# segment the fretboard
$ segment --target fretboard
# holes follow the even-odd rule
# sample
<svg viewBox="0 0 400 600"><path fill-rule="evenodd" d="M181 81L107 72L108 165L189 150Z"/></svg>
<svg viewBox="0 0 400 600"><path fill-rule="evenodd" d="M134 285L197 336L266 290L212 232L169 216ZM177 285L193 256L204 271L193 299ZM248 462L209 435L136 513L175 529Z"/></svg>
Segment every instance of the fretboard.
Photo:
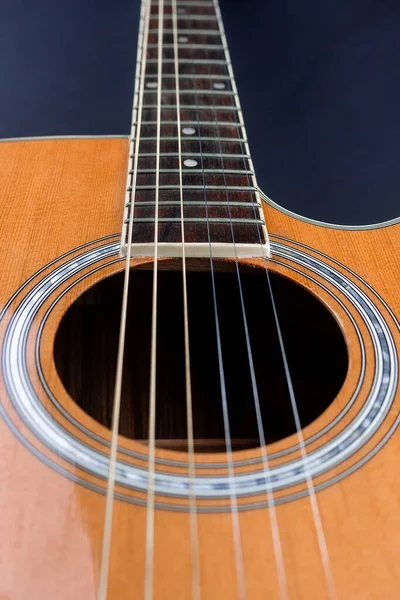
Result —
<svg viewBox="0 0 400 600"><path fill-rule="evenodd" d="M143 0L142 4L127 186L121 247L124 254L130 239L132 255L153 255L153 246L157 243L159 256L181 256L184 240L186 256L209 256L211 249L213 256L268 256L268 239L259 194L220 12L217 1L199 0Z"/></svg>

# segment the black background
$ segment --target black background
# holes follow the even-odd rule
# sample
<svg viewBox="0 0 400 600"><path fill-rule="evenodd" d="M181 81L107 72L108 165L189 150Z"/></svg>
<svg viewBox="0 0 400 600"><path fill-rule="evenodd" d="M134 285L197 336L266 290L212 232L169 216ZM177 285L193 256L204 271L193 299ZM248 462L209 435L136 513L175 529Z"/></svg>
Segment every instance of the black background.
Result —
<svg viewBox="0 0 400 600"><path fill-rule="evenodd" d="M391 0L221 0L221 6L258 180L263 191L280 205L308 217L334 223L355 225L381 222L399 216L400 96L399 74L400 40L400 1ZM139 10L139 0L3 0L0 9L0 138L50 135L129 134Z"/></svg>

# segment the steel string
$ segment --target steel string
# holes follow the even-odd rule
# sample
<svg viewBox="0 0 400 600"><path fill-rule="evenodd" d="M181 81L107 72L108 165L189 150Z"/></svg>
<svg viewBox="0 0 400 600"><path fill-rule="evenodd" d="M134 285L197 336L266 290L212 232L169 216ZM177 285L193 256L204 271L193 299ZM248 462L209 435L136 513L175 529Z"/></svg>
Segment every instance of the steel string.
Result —
<svg viewBox="0 0 400 600"><path fill-rule="evenodd" d="M125 342L128 298L130 274L131 248L133 229L133 219L140 137L142 121L144 86L144 80L146 65L146 59L150 14L150 0L144 0L142 5L141 16L144 23L143 32L143 46L140 50L140 41L138 51L142 51L140 66L140 83L137 124L135 133L136 137L133 172L131 190L128 194L130 202L130 208L123 290L116 370L116 378L114 390L112 424L109 470L107 484L105 516L104 521L100 568L100 577L97 598L101 600L106 600L107 596L112 528L113 507L118 436L119 427ZM132 123L134 120L135 102L132 112ZM133 141L133 135L131 135L130 146Z"/></svg>
<svg viewBox="0 0 400 600"><path fill-rule="evenodd" d="M149 457L148 462L148 479L146 521L146 544L145 565L144 600L152 600L153 596L154 538L154 507L155 485L155 436L156 414L156 387L157 345L157 312L158 268L159 188L161 120L162 79L164 0L159 0L158 21L158 53L157 86L157 130L156 135L157 139L156 164L155 199L154 245L152 312L151 341L150 372L149 413L148 436Z"/></svg>
<svg viewBox="0 0 400 600"><path fill-rule="evenodd" d="M232 521L232 526L234 541L235 565L238 593L239 600L246 600L247 596L241 534L237 500L236 485L233 462L233 455L226 387L225 370L223 358L218 308L213 260L211 235L207 197L206 176L205 176L200 125L200 118L199 111L196 111L199 146L203 185L209 254L212 289L213 305L216 332L217 354L219 373L225 443L226 447L226 453ZM195 77L192 77L193 87L195 94L196 104L198 104L198 90Z"/></svg>
<svg viewBox="0 0 400 600"><path fill-rule="evenodd" d="M243 322L252 389L262 459L263 471L267 475L269 468L269 461L266 446L265 434L262 420L259 396L256 380L253 357L244 300L242 284L236 247L235 237L230 204L225 171L221 140L220 139L217 115L217 107L213 95L213 109L220 157L225 190L230 227L234 252L236 273L237 277L241 310ZM288 599L287 579L285 569L275 504L273 493L271 490L267 490L268 507L275 559L277 568L280 597L284 600ZM249 183L249 191L253 199L251 187ZM245 170L248 170L245 159ZM258 218L255 212L255 218ZM259 226L257 226L259 233Z"/></svg>
<svg viewBox="0 0 400 600"><path fill-rule="evenodd" d="M178 147L180 202L181 222L182 256L184 331L185 371L186 395L187 430L189 465L189 480L190 494L189 503L190 527L192 582L192 596L194 600L200 600L199 550L195 484L194 445L191 378L189 336L188 304L187 293L186 261L184 215L183 188L182 161L181 134L180 105L179 66L177 7L176 0L172 0L173 41L174 49L175 84L177 113L177 129Z"/></svg>
<svg viewBox="0 0 400 600"><path fill-rule="evenodd" d="M334 600L336 596L333 575L319 509L312 477L307 461L307 452L303 434L289 367L274 296L268 269L266 263L265 270L267 281L279 343L290 399L302 459L306 476L307 485L321 558L328 593L330 600ZM230 63L230 58L229 51L227 47L225 34L218 4L218 0L213 0L215 5L220 24L221 31L224 39L225 53ZM258 231L260 246L263 247L259 226ZM253 211L256 216L255 202L253 202ZM232 77L233 84L237 93L236 86ZM264 255L265 260L268 258ZM241 296L242 298L242 291L240 291ZM249 179L247 175L248 180L250 188ZM259 418L257 414L257 422Z"/></svg>

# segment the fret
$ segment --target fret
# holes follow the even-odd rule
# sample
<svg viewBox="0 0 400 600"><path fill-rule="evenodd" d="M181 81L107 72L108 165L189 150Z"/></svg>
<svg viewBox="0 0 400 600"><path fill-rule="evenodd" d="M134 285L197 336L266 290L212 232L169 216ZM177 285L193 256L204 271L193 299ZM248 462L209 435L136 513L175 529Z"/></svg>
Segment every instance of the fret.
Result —
<svg viewBox="0 0 400 600"><path fill-rule="evenodd" d="M227 157L242 156L248 158L251 156L243 154L244 151L243 140L239 138L220 138L218 142L213 138L203 138L201 140L201 148L199 138L186 140L182 140L181 146L182 150L182 156L217 156L222 155ZM132 140L132 145L130 158L134 158L135 144L139 143L139 156L155 156L157 152L157 138L153 138L149 137L145 138L141 136L140 140ZM174 154L178 155L178 137L168 137L160 140L160 155Z"/></svg>
<svg viewBox="0 0 400 600"><path fill-rule="evenodd" d="M250 158L250 155L244 154L245 150L243 145L243 141L231 140L226 141L222 140L219 141L202 138L200 143L199 138L191 140L182 140L181 147L181 156L186 157L214 157L235 158L244 160ZM157 140L141 137L141 139L132 141L132 145L130 158L134 158L135 148L135 143L138 143L138 149L139 157L146 157L156 156L157 152ZM178 142L177 138L167 138L160 140L159 152L161 157L166 156L178 156Z"/></svg>
<svg viewBox="0 0 400 600"><path fill-rule="evenodd" d="M177 4L178 8L180 6L192 6L196 5L201 6L210 6L215 7L214 2L211 0L177 0L176 4ZM164 4L164 8L166 6L172 6L172 3L166 0L163 4ZM156 1L153 1L152 4L153 6L157 6L160 4Z"/></svg>
<svg viewBox="0 0 400 600"><path fill-rule="evenodd" d="M213 101L220 96L224 98L224 102L227 102L231 99L236 97L235 93L230 91L208 90L204 91L195 89L189 91L193 92L189 94L187 90L180 90L179 94L180 102L189 102L190 104L195 104L196 106L203 105L208 101ZM174 105L173 100L176 99L176 93L168 93L163 91L161 95L162 100L161 101L164 106L167 104ZM152 102L154 98L157 99L157 92L152 90L148 90L144 92L144 102ZM191 99L188 101L187 98Z"/></svg>
<svg viewBox="0 0 400 600"><path fill-rule="evenodd" d="M207 75L207 78L200 74L183 75L179 74L178 77L181 80L186 80L186 79L190 80L195 79L195 80L199 79L210 80L221 80L225 82L230 82L231 80L230 75L215 75L213 74ZM175 74L163 74L161 79L175 79Z"/></svg>
<svg viewBox="0 0 400 600"><path fill-rule="evenodd" d="M198 12L186 13L178 15L179 20L204 21L217 20L216 13L215 15L215 10L211 11L208 11L207 14L202 14ZM165 11L164 11L165 16L171 14ZM192 10L195 10L194 6ZM178 28L179 26L179 21L178 22Z"/></svg>
<svg viewBox="0 0 400 600"><path fill-rule="evenodd" d="M201 45L207 44L213 47L222 46L222 41L219 32L203 33L198 30L196 32L190 31L190 33L185 33L182 29L178 32L182 34L181 39L184 37L188 41L179 43L179 51L183 48L187 47L190 43L195 43ZM148 44L158 45L158 30L148 34ZM164 30L163 41L163 45L173 45L173 32L167 33Z"/></svg>
<svg viewBox="0 0 400 600"><path fill-rule="evenodd" d="M211 6L215 7L213 0L176 0L177 7L182 6L192 6L196 5L203 6ZM172 2L170 0L166 0L163 2L164 6L171 6ZM156 0L152 0L152 5L157 7L160 3Z"/></svg>
<svg viewBox="0 0 400 600"><path fill-rule="evenodd" d="M210 6L215 7L214 2L211 0L177 0L177 3L176 1L177 6L185 6L183 5L191 6L196 5L194 4L201 6ZM167 0L164 3L164 5L172 5L172 3ZM158 2L155 0L152 4L158 5Z"/></svg>
<svg viewBox="0 0 400 600"><path fill-rule="evenodd" d="M185 124L185 126L189 123L197 124L232 125L240 126L238 111L230 111L224 108L203 107L201 117L198 115L199 107L194 107L192 110L182 106L180 113L181 122ZM157 123L157 111L155 106L148 108L144 108L142 113L143 123ZM176 109L169 109L161 108L161 123L174 123L177 116Z"/></svg>
<svg viewBox="0 0 400 600"><path fill-rule="evenodd" d="M195 130L194 135L182 136L185 141L192 141L206 138L210 138L213 140L218 139L218 132L222 138L237 139L242 139L242 132L240 126L234 123L219 123L214 121L205 123L194 121L190 122L181 123L182 130L187 127ZM177 122L172 122L161 124L161 137L172 138L176 138L178 133L177 128ZM141 139L154 138L157 133L156 123L152 122L149 124L142 124L141 131Z"/></svg>
<svg viewBox="0 0 400 600"><path fill-rule="evenodd" d="M243 143L247 140L243 138L223 138L221 137L217 140L224 143L226 142L230 143L231 142L239 142ZM177 141L178 139L177 137L170 136L166 137L161 137L160 140L161 142L170 141ZM145 137L141 136L141 143L150 141L155 141L159 138L155 137ZM215 137L206 137L202 136L201 139L202 142L212 142L216 143ZM191 140L183 140L184 144L188 141L193 141ZM198 138L196 136L195 140L198 142ZM132 143L136 142L133 138Z"/></svg>
<svg viewBox="0 0 400 600"><path fill-rule="evenodd" d="M189 43L185 43L183 47L182 44L179 49L179 54L183 50L189 49L190 50L216 50L216 49L220 50L224 50L224 46L215 44L203 44ZM163 43L163 48L165 49L174 48L174 45L169 43ZM147 45L148 49L158 48L158 43L152 43Z"/></svg>
<svg viewBox="0 0 400 600"><path fill-rule="evenodd" d="M183 89L179 85L179 97L185 96L189 96L197 98L201 97L210 98L214 96L219 96L223 97L226 96L234 98L238 95L234 92L229 90L205 89L194 87L189 90ZM153 95L157 97L157 91L154 87L154 89L145 89L143 95L145 100L149 96ZM176 98L176 91L175 88L171 90L162 91L162 100L168 97L168 92L175 92L174 94L170 93L169 97ZM150 82L154 82L154 79L147 78L146 81ZM189 77L185 77L185 79L189 79L193 83L192 79ZM211 83L207 79L203 80L209 84Z"/></svg>
<svg viewBox="0 0 400 600"><path fill-rule="evenodd" d="M207 17L207 15L214 16L215 18L215 9L213 4L205 5L193 5L188 5L190 8L190 15L186 11L184 14L185 17L193 18L195 16L200 16L202 15ZM153 3L151 7L151 13L154 17L158 15L158 3ZM169 4L164 4L164 15L168 15L172 14L172 6ZM178 12L180 8L181 10L182 5L178 5ZM180 13L181 15L184 13Z"/></svg>
<svg viewBox="0 0 400 600"><path fill-rule="evenodd" d="M181 155L190 157L203 156L222 156L228 158L250 158L250 155L244 153L243 140L227 140L222 139L216 140L208 140L202 137L201 142L196 136L194 139L183 139L181 145ZM139 147L139 156L156 156L157 152L157 140L141 137ZM160 141L160 155L178 156L178 147L177 138L167 138ZM135 150L134 147L135 141L132 142L131 159L134 155Z"/></svg>
<svg viewBox="0 0 400 600"><path fill-rule="evenodd" d="M226 64L225 55L224 50L219 48L207 49L200 48L196 49L191 49L185 46L185 47L179 50L179 62L189 62L196 64L202 61L210 62L210 64ZM173 47L167 47L163 45L162 54L162 63L170 62L174 62L174 51ZM148 49L147 54L148 58L146 62L150 63L156 61L158 64L158 45L154 44Z"/></svg>
<svg viewBox="0 0 400 600"><path fill-rule="evenodd" d="M223 111L233 111L237 112L240 110L236 106L232 106L223 104L218 105L210 104L206 105L194 104L185 104L183 101L180 107L182 113L182 109L198 111L202 110L213 111L218 109L223 109ZM171 104L162 104L162 110L164 111L169 110L174 111L176 117L177 105ZM157 103L153 104L143 105L142 109L154 109L157 105Z"/></svg>
<svg viewBox="0 0 400 600"><path fill-rule="evenodd" d="M223 61L211 63L206 62L199 62L195 63L189 60L190 61L179 61L179 73L182 75L190 75L195 74L202 75L207 77L212 74L217 75L229 75L229 65ZM156 60L153 62L147 63L146 68L146 76L151 75L156 76L158 72L158 61ZM173 61L163 63L163 73L174 75L175 73L175 66Z"/></svg>
<svg viewBox="0 0 400 600"><path fill-rule="evenodd" d="M187 125L200 126L215 126L219 127L228 126L233 128L236 127L238 128L243 126L240 123L231 121L199 121L193 118L191 119L185 119L181 118L181 124ZM177 121L165 120L161 121L161 125L177 125ZM144 120L142 122L143 125L157 125L157 120L152 120L148 121Z"/></svg>
<svg viewBox="0 0 400 600"><path fill-rule="evenodd" d="M182 188L184 190L213 190L236 191L244 191L248 193L250 191L258 191L258 188L251 186L241 185L237 186L233 185L203 185L183 185ZM158 187L162 190L180 190L179 184L174 185L161 185ZM136 188L138 190L154 190L156 186L152 185L137 185ZM128 188L128 191L132 191L132 190Z"/></svg>
<svg viewBox="0 0 400 600"><path fill-rule="evenodd" d="M201 29L183 28L179 27L179 35L185 34L185 35L189 34L200 35L213 35L220 36L219 30L213 29ZM163 34L171 34L172 37L174 31L171 26L170 30L164 27ZM150 28L149 31L150 34L158 34L158 28L156 25L154 28Z"/></svg>
<svg viewBox="0 0 400 600"><path fill-rule="evenodd" d="M202 217L188 217L184 218L184 222L189 222L193 223L198 222L203 224L206 219L206 223L229 223L259 224L263 225L266 223L264 221L257 219L233 218L214 218L210 217L205 219ZM160 223L171 223L175 222L177 223L181 223L182 219L179 217L174 218L170 217L165 218L157 216L157 219L154 218L134 217L134 224L139 223L155 223L156 219ZM129 224L129 219L124 222Z"/></svg>
<svg viewBox="0 0 400 600"><path fill-rule="evenodd" d="M213 206L224 206L224 205L232 207L246 207L253 210L253 206L258 209L261 208L261 204L256 203L246 202L219 201L214 201L204 200L204 194L202 201L190 201L183 199L184 206L198 206L203 208L207 205L208 207ZM173 206L180 207L180 198L179 200L165 201L159 201L158 203L159 207L164 206ZM135 211L138 206L155 206L155 201L141 201L139 202L135 202ZM126 206L131 206L131 202L127 202Z"/></svg>
<svg viewBox="0 0 400 600"><path fill-rule="evenodd" d="M251 156L244 154L244 148L242 143L232 142L218 142L214 140L208 142L201 139L201 146L198 139L193 140L183 140L181 147L181 156L194 158L198 157L209 158L215 157L217 158L222 156L225 159L235 159L243 161ZM141 138L138 149L139 158L145 157L149 158L157 156L157 141L155 141ZM167 138L167 140L161 140L159 149L161 157L179 157L177 140ZM134 157L135 148L132 146L130 158Z"/></svg>
<svg viewBox="0 0 400 600"><path fill-rule="evenodd" d="M222 139L226 138L236 140L242 139L242 131L238 124L230 123L231 124L224 123L208 122L204 124L203 122L194 121L190 122L181 123L182 128L188 126L195 130L194 136L181 136L185 141L204 140L208 138L212 141L218 138L218 132ZM161 137L169 139L177 138L177 122L161 124ZM141 129L141 139L156 138L157 132L156 121L149 124L143 123Z"/></svg>
<svg viewBox="0 0 400 600"><path fill-rule="evenodd" d="M220 108L224 110L230 110L239 111L238 107L232 104L233 94L220 95L219 93L214 94L210 94L206 92L190 93L184 91L179 95L179 99L181 108L201 110L207 110L211 107ZM163 108L177 108L177 104L173 101L177 99L175 93L166 92L161 92L161 103ZM151 108L157 105L158 94L150 91L148 94L144 94L143 104L143 108Z"/></svg>
<svg viewBox="0 0 400 600"><path fill-rule="evenodd" d="M185 246L187 256L209 256L209 247L207 241L210 233L211 243L231 245L234 239L237 256L262 256L260 245L260 236L264 240L263 231L264 223L252 224L244 224L240 222L233 223L229 222L208 223L203 221L187 224L185 228ZM158 244L158 256L181 256L181 245L182 235L180 222L161 222L158 228L158 240L167 246L165 255L163 252L163 245ZM132 243L135 256L142 254L149 256L153 255L154 223L136 223L133 229ZM235 256L233 248L224 247L222 256ZM177 244L174 255L171 244ZM196 245L197 251L190 248L191 244ZM213 257L218 255L213 251ZM241 243L247 247L240 247ZM248 245L254 245L253 249Z"/></svg>
<svg viewBox="0 0 400 600"><path fill-rule="evenodd" d="M196 173L183 171L182 176L183 186L196 186L215 187L216 189L228 187L233 187L250 188L249 173L243 174L235 173L209 172L199 171ZM180 183L179 171L175 172L159 172L158 176L159 180L160 186L170 185L179 187ZM138 172L136 176L137 187L148 186L156 187L156 172L146 173Z"/></svg>
<svg viewBox="0 0 400 600"><path fill-rule="evenodd" d="M137 173L146 174L151 174L157 172L161 174L166 174L171 173L173 174L180 173L180 169L165 169L161 168L157 170L158 169L149 169L141 168L137 170ZM195 169L191 168L190 171L183 173L191 176L194 174L216 174L221 175L221 169ZM223 174L228 175L234 175L253 174L253 172L248 170L230 169L223 169ZM129 173L133 173L132 169Z"/></svg>
<svg viewBox="0 0 400 600"><path fill-rule="evenodd" d="M198 154L191 152L181 152L180 154L177 152L166 152L158 154L157 152L151 153L144 153L139 151L139 159L144 158L150 158L157 157L159 154L161 158L166 157L188 157L211 158L238 158L239 156L243 158L249 158L249 155L228 154L210 153L202 153Z"/></svg>
<svg viewBox="0 0 400 600"><path fill-rule="evenodd" d="M218 19L210 16L207 20L200 20L183 18L179 17L178 20L178 28L180 35L184 30L188 30L191 32L201 31L205 31L208 33L211 31L217 31L219 34L218 23ZM172 19L164 18L164 31L171 32L173 33L173 24ZM150 21L150 27L149 31L158 30L158 18L151 18Z"/></svg>
<svg viewBox="0 0 400 600"><path fill-rule="evenodd" d="M248 188L232 189L227 189L223 187L219 189L203 187L196 189L185 187L183 197L184 204L197 204L203 206L207 200L207 204L218 205L225 204L228 200L230 205L246 205L255 208L257 211L260 206L259 198L255 191ZM165 189L161 189L159 193L159 204L171 204L180 205L180 188L178 186ZM136 190L134 201L135 206L142 204L155 204L155 187L150 187L145 189ZM131 199L126 202L126 206L131 206ZM127 192L132 192L131 185Z"/></svg>
<svg viewBox="0 0 400 600"><path fill-rule="evenodd" d="M207 14L193 13L178 14L178 30L179 28L179 22L184 20L185 21L217 21L217 18L215 14L215 10L207 12ZM170 20L165 17L170 17L171 11L165 10L166 7L164 7L164 17L165 21ZM152 20L156 20L153 18L156 14L158 23L158 10L152 14Z"/></svg>
<svg viewBox="0 0 400 600"><path fill-rule="evenodd" d="M205 65L209 64L216 65L228 65L227 61L224 59L218 60L200 59L190 58L186 59L182 58L179 58L179 63L182 64L198 65L199 64ZM157 58L149 58L146 63L147 65L152 64L158 64L159 62ZM162 62L164 64L170 64L174 65L174 59L172 58L170 59L163 59Z"/></svg>
<svg viewBox="0 0 400 600"><path fill-rule="evenodd" d="M251 205L239 205L228 202L211 204L203 202L204 203L190 204L184 203L183 209L185 221L190 220L200 221L209 219L211 223L217 219L227 220L232 219L232 222L237 222L241 219L254 223L259 222L263 223L263 219L258 218L258 209ZM145 204L135 204L133 218L135 222L154 221L156 208L155 203L149 203ZM180 221L181 217L181 205L177 204L159 204L157 216L161 220Z"/></svg>
<svg viewBox="0 0 400 600"><path fill-rule="evenodd" d="M195 155L189 154L184 156L175 154L162 154L159 159L160 165L160 172L179 172L181 166L184 173L211 172L222 173L220 172L239 174L254 173L249 167L249 160L245 158L239 158L233 154L233 158L227 158L217 154L208 156L201 154ZM138 166L138 172L155 172L157 163L156 159L156 155L145 157L139 153ZM188 167L184 164L185 156L189 156L192 161L196 155L198 157L196 168ZM129 172L133 172L132 168Z"/></svg>
<svg viewBox="0 0 400 600"><path fill-rule="evenodd" d="M229 79L225 79L221 77L207 78L203 75L196 76L190 75L184 75L180 77L179 85L180 93L191 92L202 92L202 90L207 93L211 92L216 94L221 93L222 90L215 90L214 85L216 83L222 83L225 87L223 95L230 95L228 94L236 95L232 90L231 84ZM176 90L176 83L175 78L171 75L167 75L162 78L162 90L168 91L172 92ZM148 83L156 83L155 77L147 76L146 79L146 87L145 94L149 93Z"/></svg>

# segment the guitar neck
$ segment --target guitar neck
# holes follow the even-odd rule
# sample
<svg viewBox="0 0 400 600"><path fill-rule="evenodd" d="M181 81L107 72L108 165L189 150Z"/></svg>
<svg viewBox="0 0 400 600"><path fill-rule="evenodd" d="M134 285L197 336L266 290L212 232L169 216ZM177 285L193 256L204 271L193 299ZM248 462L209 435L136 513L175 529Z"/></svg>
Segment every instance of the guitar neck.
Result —
<svg viewBox="0 0 400 600"><path fill-rule="evenodd" d="M187 256L268 256L268 239L259 195L218 2L188 0L184 2L143 0L132 120L131 141L121 247L124 255L130 240L132 255L152 255L156 243L158 256L182 256L182 243Z"/></svg>

